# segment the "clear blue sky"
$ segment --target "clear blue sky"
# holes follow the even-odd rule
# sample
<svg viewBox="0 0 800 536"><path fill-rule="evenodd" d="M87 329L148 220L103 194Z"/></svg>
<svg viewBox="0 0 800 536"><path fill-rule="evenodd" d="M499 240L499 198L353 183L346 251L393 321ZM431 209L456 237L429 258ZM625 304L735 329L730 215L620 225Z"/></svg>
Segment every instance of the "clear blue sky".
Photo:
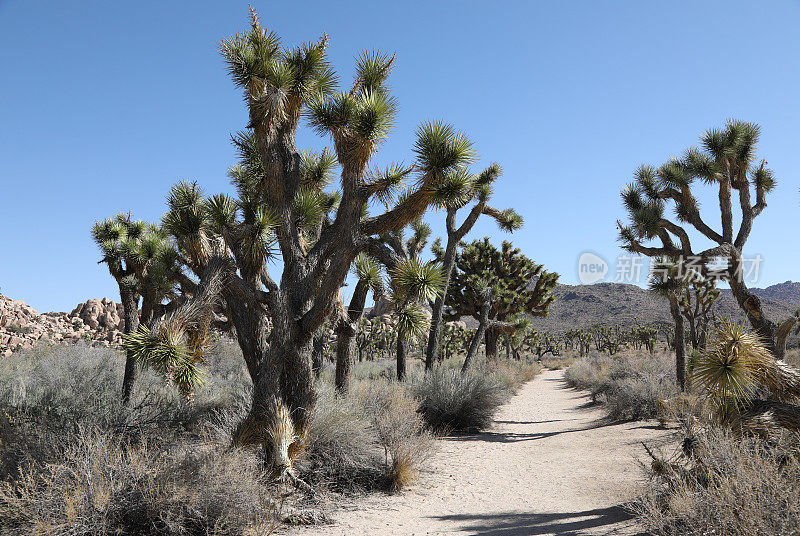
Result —
<svg viewBox="0 0 800 536"><path fill-rule="evenodd" d="M775 170L780 183L754 228L747 251L764 256L760 286L800 278L797 249L800 173L800 68L800 5L796 2L648 2L636 1L468 2L256 2L264 25L282 35L286 43L315 39L324 31L330 34L330 58L346 82L352 73L353 55L364 48L397 51L397 64L391 83L400 105L397 127L376 161L409 160L414 130L419 121L442 118L470 134L484 163L497 160L506 170L493 199L498 208L513 206L526 217L526 226L512 238L529 256L562 274L561 282L576 283L576 259L583 250L596 251L613 263L619 252L614 221L623 215L618 194L640 162L658 163L695 142L702 131L734 117L762 124L761 154ZM247 2L194 1L79 2L0 0L0 275L0 291L43 310L67 310L88 297L117 297L115 284L105 270L88 232L93 220L129 210L144 219L159 220L169 185L181 178L197 179L209 192L229 191L225 171L235 158L228 135L244 126L247 117L239 93L228 79L216 47L220 39L247 27ZM301 147L321 147L324 142L307 131L298 138ZM472 234L503 237L492 223L482 222ZM441 232L443 215L432 212L427 219Z"/></svg>

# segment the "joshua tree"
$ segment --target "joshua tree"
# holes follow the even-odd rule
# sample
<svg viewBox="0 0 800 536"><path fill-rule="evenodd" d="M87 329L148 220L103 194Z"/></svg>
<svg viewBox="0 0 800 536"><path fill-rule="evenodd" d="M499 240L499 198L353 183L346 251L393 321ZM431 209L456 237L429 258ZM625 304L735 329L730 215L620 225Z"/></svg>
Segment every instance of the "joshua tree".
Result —
<svg viewBox="0 0 800 536"><path fill-rule="evenodd" d="M162 301L170 296L182 274L177 253L167 234L157 226L140 220L132 220L130 214L119 213L113 218L97 222L92 226L92 237L102 251L103 257L99 262L107 265L110 273L117 282L123 307L124 324L123 333L128 334L134 333L140 325L139 304L142 299L141 323L148 326L163 313ZM126 356L126 361L122 387L122 398L124 405L129 403L137 375L136 357L129 351Z"/></svg>
<svg viewBox="0 0 800 536"><path fill-rule="evenodd" d="M455 267L445 302L448 309L444 316L449 320L455 320L463 316L471 316L480 321L485 311L487 321L506 322L521 312L531 316L545 316L554 298L551 293L558 280L558 274L548 272L524 255L509 242L503 241L500 251L492 245L487 237L465 245L456 258ZM497 355L497 342L501 331L500 324L485 326L485 342L487 359L495 359Z"/></svg>
<svg viewBox="0 0 800 536"><path fill-rule="evenodd" d="M548 332L539 333L538 331L533 330L526 340L527 343L537 356L539 360L545 355L549 353L554 356L560 355L561 349L561 340L556 336Z"/></svg>
<svg viewBox="0 0 800 536"><path fill-rule="evenodd" d="M447 242L445 248L441 248L441 241L437 238L433 248L436 259L441 261L445 292L436 298L432 306L431 323L425 355L425 365L426 371L432 368L440 348L442 318L447 291L455 263L458 244L473 227L481 214L485 214L495 219L502 229L512 232L522 226L523 220L513 209L498 210L488 205L492 190L492 185L502 173L500 166L494 163L476 177L465 170L460 173L452 174L442 186L439 205L446 210L446 221ZM457 222L457 211L474 201L475 202L461 226Z"/></svg>
<svg viewBox="0 0 800 536"><path fill-rule="evenodd" d="M680 299L685 288L691 284L683 272L681 265L667 257L654 259L654 265L649 283L649 287L651 291L667 299L670 307L670 311L675 327L674 331L673 346L676 357L676 379L680 390L686 390L686 356L684 318L680 303Z"/></svg>
<svg viewBox="0 0 800 536"><path fill-rule="evenodd" d="M437 262L421 262L418 258L402 259L391 271L391 297L397 320L396 365L397 379L402 381L406 373L406 364L408 347L410 342L423 336L429 327L429 320L421 305L435 299L443 290L443 276Z"/></svg>
<svg viewBox="0 0 800 536"><path fill-rule="evenodd" d="M759 136L759 126L730 119L724 129L711 129L701 137L702 149L691 148L680 158L673 158L658 168L643 166L635 173L635 182L622 190L622 198L630 220L629 227L617 222L623 247L628 251L654 257L667 257L686 261L699 260L693 268L705 276L713 260L724 259L728 268L722 271L721 278L729 283L734 296L753 327L776 356L781 357L794 320L790 319L780 327L765 316L759 298L750 292L745 283L742 250L750 234L754 220L766 206L766 195L776 186L773 173L763 160L756 164L756 146ZM703 218L693 190L698 182L714 186L719 200L721 224L719 230L713 229ZM714 245L699 251L693 246L687 225ZM679 224L671 221L665 213L669 204L674 207ZM734 217L733 191L738 197L738 218ZM661 246L647 246L647 241L659 238ZM741 220L735 235L734 222Z"/></svg>
<svg viewBox="0 0 800 536"><path fill-rule="evenodd" d="M336 326L337 341L336 352L336 366L335 385L338 392L346 393L349 389L353 350L357 333L368 293L371 290L376 300L383 294L383 282L380 265L363 253L358 255L354 261L354 271L358 279L348 309L341 314Z"/></svg>
<svg viewBox="0 0 800 536"><path fill-rule="evenodd" d="M223 195L186 197L186 203L171 203L167 219L190 268L201 278L213 277L208 271L213 258L224 260L212 265L225 274L221 297L241 348L254 386L251 410L235 435L238 442L264 444L279 473L290 475L292 460L302 442L316 397L310 360L312 340L331 313L340 288L357 254L365 252L376 258L380 253L380 235L402 228L422 214L435 199L440 184L475 158L468 138L442 122L426 123L417 129L412 166L392 165L382 171L368 172L369 161L386 138L393 122L397 105L386 84L395 57L379 53L363 53L356 62L355 78L348 90L335 91L336 76L326 60L327 35L316 42L285 48L276 35L264 30L252 11L250 30L221 42L221 50L234 83L243 90L250 118L246 130L232 137L242 160L231 176L238 192L236 200ZM324 156L299 152L294 141L301 117L306 116L315 132L332 138L336 163L340 166L338 193L330 224L324 225L324 214L332 206L313 164ZM281 254L282 274L278 281L272 279L265 266L274 249ZM366 212L373 198L386 202L389 208L376 216ZM411 178L414 183L403 191L402 183Z"/></svg>
<svg viewBox="0 0 800 536"><path fill-rule="evenodd" d="M689 329L689 339L693 349L697 350L705 347L709 323L711 319L713 305L720 294L713 279L706 279L698 274L690 278L690 283L685 285L682 293L679 297L679 302L681 313L687 320Z"/></svg>

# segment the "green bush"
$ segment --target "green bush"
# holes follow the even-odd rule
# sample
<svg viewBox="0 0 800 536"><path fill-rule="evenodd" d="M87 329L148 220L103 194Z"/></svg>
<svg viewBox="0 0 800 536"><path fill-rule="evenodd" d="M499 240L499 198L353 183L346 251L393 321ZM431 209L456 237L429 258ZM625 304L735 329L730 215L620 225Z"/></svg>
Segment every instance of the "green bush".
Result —
<svg viewBox="0 0 800 536"><path fill-rule="evenodd" d="M658 417L659 401L668 399L677 394L673 357L668 354L633 353L629 351L609 356L601 354L595 354L577 360L564 372L567 384L578 389L589 390L595 402L603 402L611 418L619 420L628 419L648 419Z"/></svg>
<svg viewBox="0 0 800 536"><path fill-rule="evenodd" d="M490 426L497 410L510 396L511 392L496 375L482 373L478 371L462 374L458 371L441 367L437 367L412 382L412 391L419 402L419 410L426 423L435 431L440 433L452 431L458 432L482 430Z"/></svg>

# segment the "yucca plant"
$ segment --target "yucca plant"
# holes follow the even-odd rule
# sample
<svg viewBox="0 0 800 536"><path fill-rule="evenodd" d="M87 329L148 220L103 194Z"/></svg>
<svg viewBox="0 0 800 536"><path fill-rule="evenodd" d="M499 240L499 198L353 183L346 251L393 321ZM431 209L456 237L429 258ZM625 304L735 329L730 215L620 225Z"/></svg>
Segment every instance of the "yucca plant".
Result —
<svg viewBox="0 0 800 536"><path fill-rule="evenodd" d="M712 402L716 418L721 422L749 431L766 432L777 426L800 431L800 407L788 403L800 396L800 372L774 357L764 342L757 335L750 332L740 323L724 320L716 327L714 341L704 350L693 354L691 366L691 376L694 383Z"/></svg>

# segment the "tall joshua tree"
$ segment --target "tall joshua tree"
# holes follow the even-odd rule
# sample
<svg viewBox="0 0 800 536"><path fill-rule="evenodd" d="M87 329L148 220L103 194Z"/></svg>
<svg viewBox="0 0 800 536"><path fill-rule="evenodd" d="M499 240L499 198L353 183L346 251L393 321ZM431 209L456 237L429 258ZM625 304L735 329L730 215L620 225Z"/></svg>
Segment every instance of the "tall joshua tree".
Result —
<svg viewBox="0 0 800 536"><path fill-rule="evenodd" d="M97 222L92 227L92 236L104 256L99 263L105 263L118 285L123 308L124 324L123 333L128 334L134 333L141 323L148 325L163 313L162 301L171 294L182 274L178 254L165 231L153 224L131 219L131 215L121 213L112 218ZM136 356L128 350L122 386L122 401L127 405L130 401L137 375ZM142 304L142 312L140 320L139 309L140 299Z"/></svg>
<svg viewBox="0 0 800 536"><path fill-rule="evenodd" d="M621 192L630 222L626 227L618 222L620 239L625 250L653 257L669 257L673 259L700 259L695 268L705 276L713 259L723 259L728 265L721 278L729 283L736 300L755 330L765 341L769 349L778 357L783 356L786 338L795 320L790 319L778 327L775 322L765 316L759 298L750 292L745 283L742 251L750 234L753 223L767 205L766 196L776 186L773 173L763 160L756 161L756 148L760 132L758 125L730 119L724 128L708 130L701 138L702 148L689 148L681 158L674 158L659 167L641 166L635 175L635 181ZM698 183L711 186L716 190L720 212L720 227L713 229L702 216L694 193ZM687 229L692 229L712 245L704 249L696 249ZM675 211L677 223L665 214L670 205ZM658 239L661 245L646 245L653 239ZM733 222L738 219L740 223L737 231ZM739 203L732 201L735 193Z"/></svg>
<svg viewBox="0 0 800 536"><path fill-rule="evenodd" d="M232 137L241 155L240 170L233 178L238 194L236 199L220 195L170 205L175 234L191 269L203 279L209 277L210 259L223 259L215 268L226 272L221 296L254 384L251 410L235 435L239 442L263 443L280 473L291 474L292 459L301 444L316 397L310 360L311 341L333 309L340 288L357 254L381 248L379 236L407 225L427 210L443 180L475 159L469 139L444 123L424 123L417 129L412 166L391 165L382 172L368 173L369 161L389 134L397 106L386 85L395 57L379 53L363 53L357 58L354 80L348 89L336 90L336 76L326 60L327 35L316 42L286 48L275 34L264 30L253 11L249 30L223 41L220 46L233 82L243 91L249 114L248 128ZM337 203L330 224L318 231L327 200L318 181L303 172L308 153L299 152L294 141L303 115L318 134L331 137L339 170ZM265 263L274 250L280 253L282 273L278 280L271 279ZM373 216L366 211L374 198L390 202L386 211Z"/></svg>
<svg viewBox="0 0 800 536"><path fill-rule="evenodd" d="M446 211L446 223L447 241L443 250L438 238L434 251L441 262L445 292L436 297L432 307L431 322L425 356L425 370L431 370L440 350L442 318L448 286L455 264L458 244L473 227L482 214L488 215L496 220L502 229L512 232L522 226L522 218L513 209L498 210L488 205L492 192L492 185L502 173L500 166L494 162L485 170L476 176L465 170L451 175L442 185L439 205ZM457 221L457 211L475 202L464 221L459 225Z"/></svg>
<svg viewBox="0 0 800 536"><path fill-rule="evenodd" d="M471 316L480 321L485 314L487 326L484 335L487 359L495 359L497 355L497 343L501 330L499 324L493 326L493 322L506 322L516 315L524 313L530 316L545 316L554 297L551 293L558 280L558 274L547 272L542 265L535 263L509 242L504 241L500 250L494 247L487 237L465 245L457 257L445 304L448 309L444 316L448 320L456 320L463 316ZM489 309L482 312L483 307Z"/></svg>

